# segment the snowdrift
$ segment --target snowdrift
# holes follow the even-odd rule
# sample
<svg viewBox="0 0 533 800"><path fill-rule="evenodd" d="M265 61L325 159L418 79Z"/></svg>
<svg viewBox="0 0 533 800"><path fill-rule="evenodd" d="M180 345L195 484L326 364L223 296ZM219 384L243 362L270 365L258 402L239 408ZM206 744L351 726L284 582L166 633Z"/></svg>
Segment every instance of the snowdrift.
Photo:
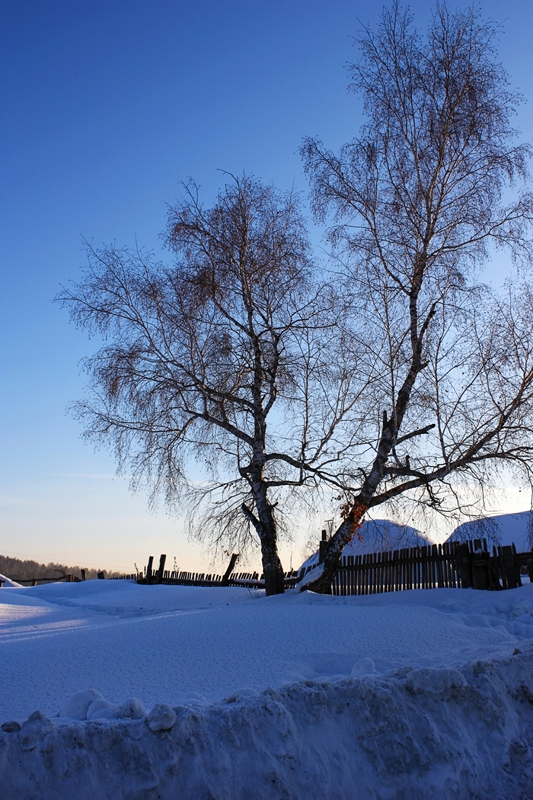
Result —
<svg viewBox="0 0 533 800"><path fill-rule="evenodd" d="M0 771L3 796L20 800L93 800L97 798L223 800L258 798L277 800L284 798L323 800L364 798L424 800L450 798L532 798L533 777L533 650L532 646L505 659L473 661L459 668L403 668L383 677L364 675L335 682L307 680L246 697L236 694L213 706L192 705L172 707L158 704L147 716L138 701L127 701L119 710L93 691L78 693L53 720L35 711L18 730L0 733Z"/></svg>
<svg viewBox="0 0 533 800"><path fill-rule="evenodd" d="M533 780L533 584L500 593L453 589L418 590L353 597L339 597L293 592L266 598L262 592L233 587L144 586L125 581L88 581L0 590L0 797L10 800L192 799L283 798L295 800L452 798L531 799Z"/></svg>

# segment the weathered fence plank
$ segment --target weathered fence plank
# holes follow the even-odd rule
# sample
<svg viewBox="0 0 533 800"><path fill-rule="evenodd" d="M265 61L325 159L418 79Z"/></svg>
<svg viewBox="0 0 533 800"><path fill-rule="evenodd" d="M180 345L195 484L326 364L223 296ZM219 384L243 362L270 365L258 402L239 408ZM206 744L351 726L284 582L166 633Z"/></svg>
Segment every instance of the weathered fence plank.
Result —
<svg viewBox="0 0 533 800"><path fill-rule="evenodd" d="M156 581L157 584L161 584L163 580L164 566L165 566L166 558L166 554L161 554L160 559L159 567L158 569Z"/></svg>
<svg viewBox="0 0 533 800"><path fill-rule="evenodd" d="M149 556L148 564L146 570L146 577L145 581L147 584L151 584L152 574L153 556Z"/></svg>

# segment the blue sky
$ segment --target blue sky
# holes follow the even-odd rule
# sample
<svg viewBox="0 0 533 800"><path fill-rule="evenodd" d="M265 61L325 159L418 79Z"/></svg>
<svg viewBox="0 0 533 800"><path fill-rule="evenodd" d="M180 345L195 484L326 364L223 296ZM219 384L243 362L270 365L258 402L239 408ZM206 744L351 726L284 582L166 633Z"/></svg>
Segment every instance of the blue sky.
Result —
<svg viewBox="0 0 533 800"><path fill-rule="evenodd" d="M382 5L368 2L281 0L114 1L108 0L3 0L1 6L1 300L1 410L2 484L0 552L7 555L125 569L145 563L147 555L165 552L185 569L199 569L207 560L199 545L186 543L180 521L147 511L145 496L131 497L125 480L114 477L114 461L106 451L95 452L80 440L81 427L64 412L68 403L84 394L79 362L97 346L69 324L67 315L51 302L61 285L77 279L83 262L82 236L97 246L113 242L159 250L168 205L180 195L180 181L194 176L208 202L224 180L219 170L250 172L281 187L308 190L297 151L302 135L318 135L334 149L356 134L362 118L359 100L347 92L347 63L357 56L352 44L360 21L374 23ZM517 124L525 141L533 141L533 93L531 83L532 4L523 0L480 2L483 16L505 23L499 52L513 83L531 101L520 109ZM420 1L410 5L422 26L432 6ZM299 545L294 545L294 562L299 560ZM288 567L290 548L282 549Z"/></svg>

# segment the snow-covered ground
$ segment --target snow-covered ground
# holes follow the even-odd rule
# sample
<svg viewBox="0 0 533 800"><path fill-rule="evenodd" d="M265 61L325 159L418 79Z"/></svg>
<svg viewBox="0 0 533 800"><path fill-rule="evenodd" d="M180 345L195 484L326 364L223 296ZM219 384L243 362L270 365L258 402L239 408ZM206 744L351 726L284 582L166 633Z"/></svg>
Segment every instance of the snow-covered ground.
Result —
<svg viewBox="0 0 533 800"><path fill-rule="evenodd" d="M0 733L0 781L4 797L23 798L282 798L533 798L533 584L505 592L441 589L355 597L334 597L292 592L269 598L248 589L158 586L141 586L125 581L92 581L0 590L0 722L17 722Z"/></svg>

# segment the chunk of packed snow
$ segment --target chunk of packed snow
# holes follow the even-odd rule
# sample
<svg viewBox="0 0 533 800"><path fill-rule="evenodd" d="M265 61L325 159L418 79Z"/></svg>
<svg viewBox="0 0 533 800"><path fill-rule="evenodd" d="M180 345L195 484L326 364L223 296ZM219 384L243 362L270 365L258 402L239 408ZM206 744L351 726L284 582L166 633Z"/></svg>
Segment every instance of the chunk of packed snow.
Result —
<svg viewBox="0 0 533 800"><path fill-rule="evenodd" d="M59 718L66 718L76 720L83 720L87 719L87 712L89 708L95 701L104 699L101 693L94 689L90 689L77 692L63 705L58 714Z"/></svg>
<svg viewBox="0 0 533 800"><path fill-rule="evenodd" d="M119 707L102 698L96 700L88 707L87 712L86 719L90 721L98 719L118 719L121 715Z"/></svg>
<svg viewBox="0 0 533 800"><path fill-rule="evenodd" d="M466 681L462 674L457 670L446 668L439 669L423 668L410 671L406 676L406 686L409 692L413 694L427 693L440 695L450 697L452 692L460 693L467 686Z"/></svg>
<svg viewBox="0 0 533 800"><path fill-rule="evenodd" d="M119 716L122 718L127 718L135 720L143 718L146 714L144 707L140 701L136 698L129 698L124 702L120 708L120 712Z"/></svg>
<svg viewBox="0 0 533 800"><path fill-rule="evenodd" d="M156 732L161 731L165 731L171 729L175 723L177 718L175 712L169 705L160 703L152 709L148 715L147 720L148 725L152 731Z"/></svg>
<svg viewBox="0 0 533 800"><path fill-rule="evenodd" d="M61 719L79 720L112 719L125 718L140 719L145 716L146 712L141 702L135 698L129 698L120 706L115 705L106 700L101 693L94 689L78 691L63 705L57 716Z"/></svg>
<svg viewBox="0 0 533 800"><path fill-rule="evenodd" d="M352 668L351 673L351 677L357 677L362 676L366 674L371 674L376 672L375 664L372 658L366 657L357 661Z"/></svg>

